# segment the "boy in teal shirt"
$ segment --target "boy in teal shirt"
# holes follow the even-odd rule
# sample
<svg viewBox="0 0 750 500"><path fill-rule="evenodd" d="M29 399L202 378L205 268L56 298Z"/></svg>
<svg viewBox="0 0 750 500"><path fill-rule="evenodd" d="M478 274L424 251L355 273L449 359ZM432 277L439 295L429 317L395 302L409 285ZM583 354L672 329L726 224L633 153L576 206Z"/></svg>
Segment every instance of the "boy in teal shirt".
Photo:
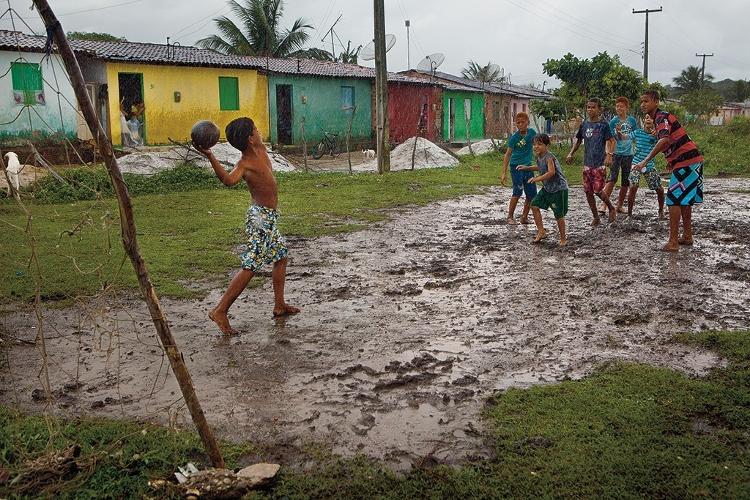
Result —
<svg viewBox="0 0 750 500"><path fill-rule="evenodd" d="M536 132L533 128L529 128L529 117L525 112L516 113L515 122L517 130L508 140L507 147L503 162L503 169L501 179L501 184L505 184L509 167L511 175L513 192L509 203L508 216L507 220L508 224L517 224L514 218L514 213L521 195L525 193L525 201L520 222L527 225L531 202L537 194L536 186L527 182L534 175L529 172L518 171L516 167L520 165L530 165L532 161L532 143Z"/></svg>
<svg viewBox="0 0 750 500"><path fill-rule="evenodd" d="M619 213L625 213L623 206L629 186L629 179L633 158L633 146L631 138L631 133L639 127L634 116L628 114L629 108L629 99L625 97L617 97L615 106L616 115L610 122L611 131L617 142L609 177L604 189L606 194L609 198L621 173L621 181L616 208ZM604 207L599 209L604 212Z"/></svg>

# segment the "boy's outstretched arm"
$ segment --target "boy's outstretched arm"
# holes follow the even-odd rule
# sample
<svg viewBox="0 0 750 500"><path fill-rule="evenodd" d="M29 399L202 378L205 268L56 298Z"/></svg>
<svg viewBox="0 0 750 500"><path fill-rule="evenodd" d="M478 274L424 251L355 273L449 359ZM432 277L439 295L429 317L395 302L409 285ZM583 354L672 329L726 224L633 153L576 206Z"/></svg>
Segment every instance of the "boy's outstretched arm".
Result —
<svg viewBox="0 0 750 500"><path fill-rule="evenodd" d="M208 150L198 149L209 161L216 175L225 186L233 186L239 183L243 177L243 169L238 165L229 173L221 166L209 148Z"/></svg>
<svg viewBox="0 0 750 500"><path fill-rule="evenodd" d="M554 160L550 158L546 159L547 165L547 172L539 176L535 176L527 181L529 183L534 183L547 181L556 175L556 172ZM539 170L538 167L533 167L528 170Z"/></svg>
<svg viewBox="0 0 750 500"><path fill-rule="evenodd" d="M501 184L505 183L509 169L509 164L512 153L512 148L506 146L506 151L504 155L503 162L501 177Z"/></svg>

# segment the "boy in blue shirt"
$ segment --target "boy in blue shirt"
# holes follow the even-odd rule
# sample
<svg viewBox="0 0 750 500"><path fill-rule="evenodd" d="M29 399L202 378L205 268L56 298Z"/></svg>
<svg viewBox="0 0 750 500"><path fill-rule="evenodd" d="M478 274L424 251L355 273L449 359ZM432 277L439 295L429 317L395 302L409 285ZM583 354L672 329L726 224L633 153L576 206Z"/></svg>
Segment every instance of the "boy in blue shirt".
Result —
<svg viewBox="0 0 750 500"><path fill-rule="evenodd" d="M617 141L609 177L604 189L606 195L610 197L621 171L621 181L616 208L619 213L625 213L623 206L629 185L629 179L633 158L633 144L631 138L631 133L638 128L637 122L633 116L628 114L629 108L629 99L625 97L618 97L615 104L616 114L610 122L611 131Z"/></svg>
<svg viewBox="0 0 750 500"><path fill-rule="evenodd" d="M615 147L615 141L608 123L601 118L602 108L601 100L597 98L590 98L585 106L589 118L582 123L577 133L575 142L566 158L568 163L572 163L575 153L583 141L584 145L583 188L593 217L592 226L598 226L601 222L594 197L596 194L609 210L609 222L616 222L616 212L615 208L604 191L606 168L612 164L612 152Z"/></svg>
<svg viewBox="0 0 750 500"><path fill-rule="evenodd" d="M628 217L632 217L632 214L641 175L647 180L648 187L657 193L659 220L664 219L664 203L665 195L664 190L661 184L661 178L656 169L653 159L648 162L642 170L638 165L641 161L645 159L657 143L653 119L647 116L643 129L639 128L635 130L631 133L631 138L636 150L633 159L634 166L630 175L630 186L628 196Z"/></svg>
<svg viewBox="0 0 750 500"><path fill-rule="evenodd" d="M514 218L514 213L520 197L525 192L525 201L520 221L524 224L528 224L528 216L532 201L537 193L536 185L526 182L534 175L530 172L519 171L515 168L520 165L532 165L532 143L536 132L533 128L529 128L529 118L526 112L516 113L515 122L517 130L508 140L506 152L503 161L503 169L501 177L501 184L505 184L509 167L511 175L513 192L509 204L507 223L513 225L517 224Z"/></svg>

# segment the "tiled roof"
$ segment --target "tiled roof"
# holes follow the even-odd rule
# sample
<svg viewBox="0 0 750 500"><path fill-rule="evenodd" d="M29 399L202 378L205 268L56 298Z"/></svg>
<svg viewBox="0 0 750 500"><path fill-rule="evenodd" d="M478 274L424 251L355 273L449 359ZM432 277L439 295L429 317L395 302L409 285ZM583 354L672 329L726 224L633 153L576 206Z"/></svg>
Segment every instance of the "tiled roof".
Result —
<svg viewBox="0 0 750 500"><path fill-rule="evenodd" d="M551 94L537 90L505 83L501 85L499 84L483 84L477 80L473 80L442 72L435 72L435 77L439 79L449 81L483 91L489 93L508 94L521 97L548 99L552 97ZM429 75L429 72L421 72L422 74Z"/></svg>
<svg viewBox="0 0 750 500"><path fill-rule="evenodd" d="M287 58L278 58L252 57L243 57L260 69L268 69L269 72L287 74L301 74L311 76L337 77L350 78L375 78L375 69L353 64L349 64L337 62L307 59Z"/></svg>
<svg viewBox="0 0 750 500"><path fill-rule="evenodd" d="M163 44L128 42L114 42L71 40L70 45L75 52L82 53L104 60L143 63L219 67L252 68L260 68L259 64L251 58L224 55L214 51L190 46L168 46ZM41 51L45 44L45 37L24 34L10 31L0 30L0 49L13 50L19 48L24 51Z"/></svg>

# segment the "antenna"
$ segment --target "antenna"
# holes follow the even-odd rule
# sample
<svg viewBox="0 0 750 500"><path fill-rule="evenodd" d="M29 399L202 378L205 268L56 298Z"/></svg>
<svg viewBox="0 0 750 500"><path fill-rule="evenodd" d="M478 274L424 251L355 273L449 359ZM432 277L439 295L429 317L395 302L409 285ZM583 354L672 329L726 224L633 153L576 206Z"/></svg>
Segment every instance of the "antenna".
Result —
<svg viewBox="0 0 750 500"><path fill-rule="evenodd" d="M329 36L331 37L331 41L332 49L331 54L334 60L335 60L335 54L334 37L335 31L334 33L334 28L339 22L342 18L343 15L341 14L329 29L321 40L321 42L325 42L325 39Z"/></svg>
<svg viewBox="0 0 750 500"><path fill-rule="evenodd" d="M361 59L366 60L371 60L375 59L375 45L373 40L360 49L358 55ZM386 52L388 52L394 45L396 41L395 35L391 34L386 34L385 37Z"/></svg>
<svg viewBox="0 0 750 500"><path fill-rule="evenodd" d="M434 53L427 56L420 61L416 68L419 71L424 72L428 72L433 75L437 68L444 62L445 58L444 54L440 53Z"/></svg>

